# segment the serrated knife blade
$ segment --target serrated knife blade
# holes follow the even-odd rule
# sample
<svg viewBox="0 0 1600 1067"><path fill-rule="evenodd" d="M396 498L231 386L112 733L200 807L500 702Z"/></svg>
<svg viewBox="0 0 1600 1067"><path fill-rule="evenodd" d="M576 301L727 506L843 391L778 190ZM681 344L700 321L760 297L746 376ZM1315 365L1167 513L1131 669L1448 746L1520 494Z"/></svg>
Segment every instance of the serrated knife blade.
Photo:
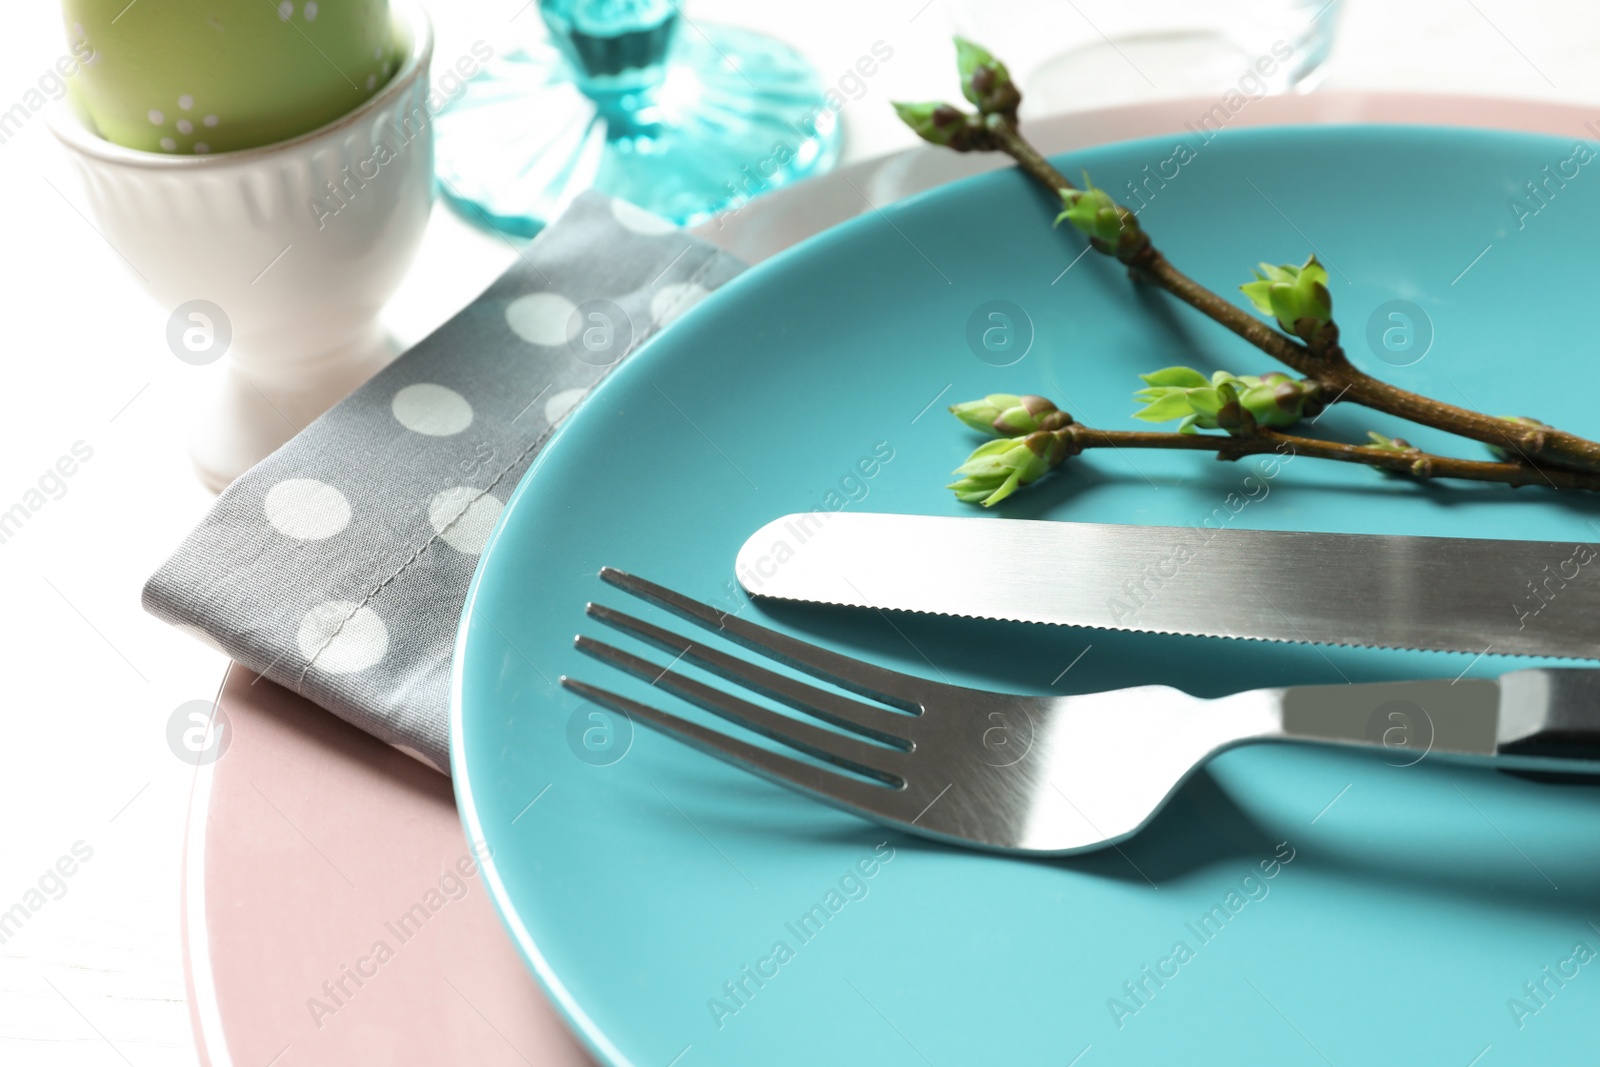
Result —
<svg viewBox="0 0 1600 1067"><path fill-rule="evenodd" d="M1600 545L1581 541L1534 541L1176 527L817 511L785 516L762 527L739 549L737 579L752 596L868 608L1108 629L1279 641L1583 659L1600 658Z"/></svg>

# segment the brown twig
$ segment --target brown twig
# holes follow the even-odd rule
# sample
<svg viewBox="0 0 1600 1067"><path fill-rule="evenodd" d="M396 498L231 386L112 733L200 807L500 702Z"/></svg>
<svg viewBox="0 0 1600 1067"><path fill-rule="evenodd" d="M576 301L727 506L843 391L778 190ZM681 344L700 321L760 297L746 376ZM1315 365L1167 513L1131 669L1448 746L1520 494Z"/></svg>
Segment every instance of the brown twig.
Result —
<svg viewBox="0 0 1600 1067"><path fill-rule="evenodd" d="M1600 492L1600 473L1537 467L1518 462L1474 461L1427 453L1415 448L1404 449L1346 444L1258 428L1245 435L1228 436L1171 432L1101 430L1074 422L1054 433L1069 443L1068 455L1090 448L1188 450L1214 453L1219 460L1234 461L1247 456L1274 453L1286 456L1303 456L1360 464L1420 479L1453 478L1506 484L1514 488L1527 485Z"/></svg>

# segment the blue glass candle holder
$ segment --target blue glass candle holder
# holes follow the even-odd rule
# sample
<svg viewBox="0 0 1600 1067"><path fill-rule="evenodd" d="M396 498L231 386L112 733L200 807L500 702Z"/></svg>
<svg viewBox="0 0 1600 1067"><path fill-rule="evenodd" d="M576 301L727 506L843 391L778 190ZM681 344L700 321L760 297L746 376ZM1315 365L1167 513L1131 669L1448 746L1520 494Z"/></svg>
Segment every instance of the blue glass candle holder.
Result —
<svg viewBox="0 0 1600 1067"><path fill-rule="evenodd" d="M435 122L439 191L470 219L516 235L532 236L584 189L595 188L683 225L693 225L731 206L834 165L842 139L835 109L828 107L816 72L793 48L754 31L690 21L672 0L539 0L549 40L526 43L490 61Z"/></svg>

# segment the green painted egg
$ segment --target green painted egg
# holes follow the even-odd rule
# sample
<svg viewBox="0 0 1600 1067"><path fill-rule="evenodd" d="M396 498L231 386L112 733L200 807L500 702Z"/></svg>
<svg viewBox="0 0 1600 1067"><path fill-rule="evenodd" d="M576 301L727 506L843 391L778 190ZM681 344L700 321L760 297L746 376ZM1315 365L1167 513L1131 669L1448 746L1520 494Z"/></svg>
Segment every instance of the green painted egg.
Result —
<svg viewBox="0 0 1600 1067"><path fill-rule="evenodd" d="M256 147L296 136L330 122L366 100L394 74L402 58L386 0L122 0L62 0L69 42L79 55L93 53L70 83L77 104L107 140L134 149L179 154L204 154Z"/></svg>

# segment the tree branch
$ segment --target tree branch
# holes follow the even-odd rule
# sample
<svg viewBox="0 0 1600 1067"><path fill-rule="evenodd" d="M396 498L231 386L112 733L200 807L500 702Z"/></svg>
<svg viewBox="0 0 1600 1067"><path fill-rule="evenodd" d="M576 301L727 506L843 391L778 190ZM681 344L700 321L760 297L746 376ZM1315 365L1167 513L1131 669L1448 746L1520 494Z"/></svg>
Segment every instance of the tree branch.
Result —
<svg viewBox="0 0 1600 1067"><path fill-rule="evenodd" d="M1362 446L1305 437L1259 428L1245 435L1217 435L1170 432L1100 430L1075 422L1054 433L1068 443L1068 456L1090 448L1188 450L1214 453L1219 460L1234 461L1247 456L1273 453L1286 456L1306 456L1341 462L1356 463L1419 479L1450 478L1506 484L1514 488L1529 485L1600 492L1600 473L1537 467L1527 463L1466 460L1423 452L1419 449L1398 449L1374 445Z"/></svg>
<svg viewBox="0 0 1600 1067"><path fill-rule="evenodd" d="M1560 430L1514 423L1395 387L1352 366L1338 345L1336 332L1331 342L1315 350L1273 327L1184 274L1152 245L1145 243L1122 257L1134 276L1151 282L1225 327L1281 363L1322 384L1329 402L1353 403L1518 453L1526 464L1476 464L1477 468L1535 466L1588 472L1600 472L1600 443ZM1077 188L1032 146L1007 115L996 113L968 120L975 123L970 140L963 143L963 150L998 150L1012 157L1023 171L1053 192ZM1480 475L1461 475L1519 485L1557 481L1536 473L1517 483L1508 474L1485 479ZM1436 459L1459 467L1473 461ZM1118 249L1096 246L1103 254L1118 255ZM1572 488L1593 488L1585 483Z"/></svg>

